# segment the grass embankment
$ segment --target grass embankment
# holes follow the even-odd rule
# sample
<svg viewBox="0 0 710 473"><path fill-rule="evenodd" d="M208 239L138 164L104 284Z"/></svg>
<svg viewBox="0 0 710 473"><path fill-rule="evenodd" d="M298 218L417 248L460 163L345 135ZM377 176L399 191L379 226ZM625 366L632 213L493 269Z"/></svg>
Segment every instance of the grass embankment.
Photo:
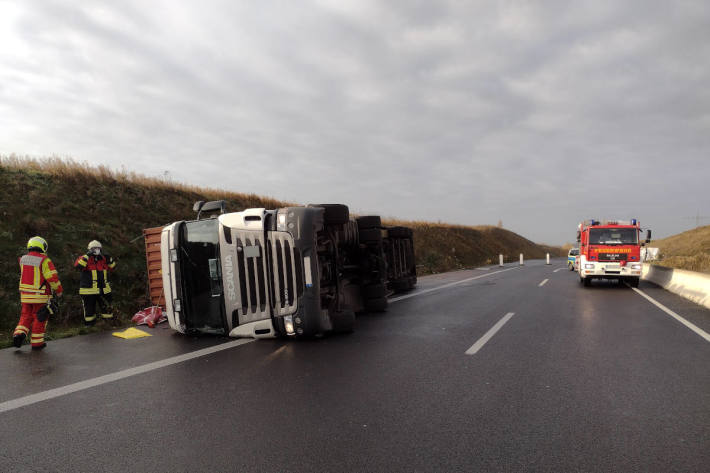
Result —
<svg viewBox="0 0 710 473"><path fill-rule="evenodd" d="M660 240L654 241L650 246L658 247L661 259L656 263L664 266L707 273L710 273L710 225L691 230Z"/></svg>
<svg viewBox="0 0 710 473"><path fill-rule="evenodd" d="M55 338L84 333L81 300L78 294L78 275L73 269L74 260L85 252L87 243L95 239L101 241L106 251L117 259L118 267L111 279L117 316L115 326L126 325L137 310L148 305L145 254L142 230L193 217L192 206L195 201L225 199L230 212L252 207L274 208L290 204L269 198L178 184L125 172L115 172L103 167L92 167L69 160L52 159L36 160L0 156L0 347L8 346L20 311L17 258L24 253L27 239L35 235L43 236L49 243L48 254L55 264L65 290L65 295L59 316L53 318L48 326L48 336ZM516 260L521 252L528 258L542 258L547 251L556 256L559 249L540 246L514 233L495 227L469 227L421 222L392 222L413 227L419 270L423 273L448 271L495 262L499 253L505 254L507 262Z"/></svg>

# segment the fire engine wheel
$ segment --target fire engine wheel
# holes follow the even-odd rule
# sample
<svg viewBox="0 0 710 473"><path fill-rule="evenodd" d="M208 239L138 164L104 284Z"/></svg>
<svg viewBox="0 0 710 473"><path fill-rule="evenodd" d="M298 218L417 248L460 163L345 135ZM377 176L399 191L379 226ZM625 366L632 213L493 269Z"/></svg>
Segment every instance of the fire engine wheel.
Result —
<svg viewBox="0 0 710 473"><path fill-rule="evenodd" d="M591 278L587 278L582 278L583 285L586 287L590 287L591 285Z"/></svg>
<svg viewBox="0 0 710 473"><path fill-rule="evenodd" d="M355 313L351 310L346 309L339 312L333 311L329 313L330 320L332 325L332 329L333 333L349 333L353 332L355 323Z"/></svg>
<svg viewBox="0 0 710 473"><path fill-rule="evenodd" d="M365 229L360 229L359 234L359 239L361 243L372 243L381 244L382 240L382 231L378 228L369 228Z"/></svg>
<svg viewBox="0 0 710 473"><path fill-rule="evenodd" d="M403 227L397 226L399 227L392 227L388 229L388 237L393 238L412 238L412 230L407 227Z"/></svg>
<svg viewBox="0 0 710 473"><path fill-rule="evenodd" d="M357 223L359 229L378 228L382 226L381 220L380 216L363 216L356 219Z"/></svg>
<svg viewBox="0 0 710 473"><path fill-rule="evenodd" d="M632 277L627 280L627 281L630 287L634 287L635 288L639 287L640 279L639 277Z"/></svg>
<svg viewBox="0 0 710 473"><path fill-rule="evenodd" d="M386 297L380 297L382 298L364 299L364 307L366 311L371 312L382 312L386 311L388 305L388 301Z"/></svg>
<svg viewBox="0 0 710 473"><path fill-rule="evenodd" d="M343 225L349 221L349 210L346 205L338 204L310 204L314 207L320 207L324 208L324 223L327 225Z"/></svg>

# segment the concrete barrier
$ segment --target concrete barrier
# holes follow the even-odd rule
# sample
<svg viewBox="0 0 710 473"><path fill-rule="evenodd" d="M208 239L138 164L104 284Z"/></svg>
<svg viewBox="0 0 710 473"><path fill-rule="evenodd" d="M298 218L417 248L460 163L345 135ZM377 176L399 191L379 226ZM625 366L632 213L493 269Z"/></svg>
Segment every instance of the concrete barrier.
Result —
<svg viewBox="0 0 710 473"><path fill-rule="evenodd" d="M643 263L642 279L656 284L671 292L672 292L703 306L710 308L710 274L698 273L698 272L669 268L661 266Z"/></svg>

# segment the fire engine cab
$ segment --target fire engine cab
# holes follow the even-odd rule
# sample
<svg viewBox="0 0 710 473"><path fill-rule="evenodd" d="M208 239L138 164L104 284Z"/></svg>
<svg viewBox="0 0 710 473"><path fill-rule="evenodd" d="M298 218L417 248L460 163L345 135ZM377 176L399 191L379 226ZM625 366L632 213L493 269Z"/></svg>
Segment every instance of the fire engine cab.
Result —
<svg viewBox="0 0 710 473"><path fill-rule="evenodd" d="M651 230L647 230L645 243L641 242L640 234L642 230L637 219L626 221L617 220L611 221L600 221L592 219L584 221L578 225L577 240L579 244L578 269L581 285L590 286L592 279L613 279L628 283L631 287L638 287L642 269L640 248L651 241Z"/></svg>

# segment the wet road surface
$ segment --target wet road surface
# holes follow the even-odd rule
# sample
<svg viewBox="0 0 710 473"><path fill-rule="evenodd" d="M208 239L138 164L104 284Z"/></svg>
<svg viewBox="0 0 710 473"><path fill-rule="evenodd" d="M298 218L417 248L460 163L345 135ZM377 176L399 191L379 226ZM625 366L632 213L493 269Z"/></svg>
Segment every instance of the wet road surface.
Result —
<svg viewBox="0 0 710 473"><path fill-rule="evenodd" d="M106 333L55 341L43 352L0 350L0 405L55 390L57 396L0 412L0 471L707 471L710 460L710 343L625 286L602 282L584 289L562 259L549 266L539 261L423 277L411 297L396 297L387 313L361 315L354 334L309 341L262 340L229 347L230 338L187 338L164 328L146 329L154 337L123 341ZM710 311L644 282L639 289L709 333ZM114 380L115 373L212 347L217 351ZM62 395L62 388L93 379L101 383Z"/></svg>

